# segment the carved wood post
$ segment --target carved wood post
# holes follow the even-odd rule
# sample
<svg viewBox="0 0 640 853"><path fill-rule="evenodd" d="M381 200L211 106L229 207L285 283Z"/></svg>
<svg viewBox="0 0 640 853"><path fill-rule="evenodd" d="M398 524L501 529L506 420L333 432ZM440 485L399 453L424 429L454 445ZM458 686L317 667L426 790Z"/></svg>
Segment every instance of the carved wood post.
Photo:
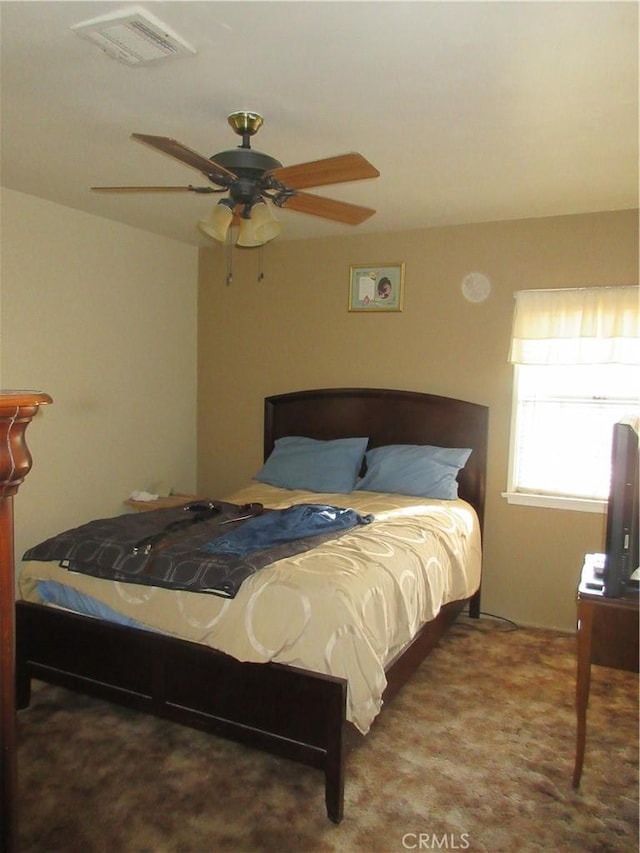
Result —
<svg viewBox="0 0 640 853"><path fill-rule="evenodd" d="M25 439L26 428L41 405L53 402L47 394L31 391L0 391L0 766L0 851L8 853L17 849L17 756L15 689L15 622L14 607L15 573L13 545L13 498L31 468L31 457Z"/></svg>

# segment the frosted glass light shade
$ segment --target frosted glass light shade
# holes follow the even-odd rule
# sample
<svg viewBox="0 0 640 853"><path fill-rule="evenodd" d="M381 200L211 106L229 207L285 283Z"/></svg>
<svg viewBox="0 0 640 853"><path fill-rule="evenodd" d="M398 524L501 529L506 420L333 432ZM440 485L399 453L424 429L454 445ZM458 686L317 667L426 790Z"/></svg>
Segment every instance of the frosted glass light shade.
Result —
<svg viewBox="0 0 640 853"><path fill-rule="evenodd" d="M220 203L214 207L209 215L198 223L200 230L208 236L220 241L224 242L233 217L233 212L226 204Z"/></svg>
<svg viewBox="0 0 640 853"><path fill-rule="evenodd" d="M253 225L253 234L256 240L261 244L268 242L278 236L282 230L282 226L266 202L259 202L253 206L251 213L251 221Z"/></svg>
<svg viewBox="0 0 640 853"><path fill-rule="evenodd" d="M257 239L255 233L252 219L241 218L240 222L238 238L236 244L238 247L245 248L257 247L263 244L264 241Z"/></svg>

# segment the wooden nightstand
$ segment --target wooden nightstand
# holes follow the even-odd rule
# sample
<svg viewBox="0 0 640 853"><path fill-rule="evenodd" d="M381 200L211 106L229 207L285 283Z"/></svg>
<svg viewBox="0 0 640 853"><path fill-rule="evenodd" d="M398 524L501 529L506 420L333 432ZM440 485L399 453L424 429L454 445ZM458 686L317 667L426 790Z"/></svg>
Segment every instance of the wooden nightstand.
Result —
<svg viewBox="0 0 640 853"><path fill-rule="evenodd" d="M153 501L139 501L128 499L123 503L139 512L176 507L179 507L187 503L197 499L197 495L185 494L175 494L165 497L160 497Z"/></svg>
<svg viewBox="0 0 640 853"><path fill-rule="evenodd" d="M577 737L575 763L573 777L573 787L577 788L580 784L586 741L586 716L590 687L591 664L599 665L638 673L639 665L638 633L639 629L639 597L637 592L631 592L619 598L605 597L588 558L584 565L578 592L577 666L576 701L577 725Z"/></svg>

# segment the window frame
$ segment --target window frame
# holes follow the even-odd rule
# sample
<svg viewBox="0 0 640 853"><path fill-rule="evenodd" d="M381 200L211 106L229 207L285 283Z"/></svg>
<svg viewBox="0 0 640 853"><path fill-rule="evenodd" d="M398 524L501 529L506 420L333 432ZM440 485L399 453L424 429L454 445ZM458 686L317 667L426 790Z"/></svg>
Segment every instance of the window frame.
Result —
<svg viewBox="0 0 640 853"><path fill-rule="evenodd" d="M514 370L512 385L512 401L508 461L507 489L502 494L509 504L603 514L607 511L608 497L595 498L520 489L516 487L516 471L518 436L518 419L520 412L520 394L521 386L519 382L521 370L527 369L526 365L513 364ZM637 410L638 404L637 398L635 402L630 401L630 409Z"/></svg>
<svg viewBox="0 0 640 853"><path fill-rule="evenodd" d="M637 369L640 365L640 291L637 284L605 285L581 287L529 289L514 292L515 305L508 361L515 367L512 383L512 405L508 456L507 489L502 494L510 503L600 513L606 512L609 497L584 497L558 493L559 483L550 478L547 492L538 488L535 475L530 480L530 490L516 488L516 461L518 446L518 422L521 408L519 400L528 398L518 380L518 369L536 366L562 367L617 364ZM635 397L629 402L631 411L640 412L640 399ZM599 484L602 488L603 459L600 451ZM592 388L592 400L598 399L598 386ZM584 387L582 377L576 376L577 387ZM565 386L562 392L570 403L571 394L566 395ZM615 382L606 390L611 391L619 383ZM524 471L525 481L532 475ZM530 454L534 464L537 456ZM626 400L624 392L619 399ZM552 382L547 390L552 391ZM605 398L612 401L608 393Z"/></svg>

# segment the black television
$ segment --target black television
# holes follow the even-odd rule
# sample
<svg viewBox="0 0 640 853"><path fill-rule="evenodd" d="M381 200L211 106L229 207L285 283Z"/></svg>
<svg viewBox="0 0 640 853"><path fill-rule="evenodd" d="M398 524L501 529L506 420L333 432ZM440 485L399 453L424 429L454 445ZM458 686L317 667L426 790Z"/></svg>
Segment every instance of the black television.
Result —
<svg viewBox="0 0 640 853"><path fill-rule="evenodd" d="M611 463L611 481L607 509L603 590L605 596L615 598L638 591L637 572L639 561L639 444L640 418L633 416L620 421L613 426Z"/></svg>

